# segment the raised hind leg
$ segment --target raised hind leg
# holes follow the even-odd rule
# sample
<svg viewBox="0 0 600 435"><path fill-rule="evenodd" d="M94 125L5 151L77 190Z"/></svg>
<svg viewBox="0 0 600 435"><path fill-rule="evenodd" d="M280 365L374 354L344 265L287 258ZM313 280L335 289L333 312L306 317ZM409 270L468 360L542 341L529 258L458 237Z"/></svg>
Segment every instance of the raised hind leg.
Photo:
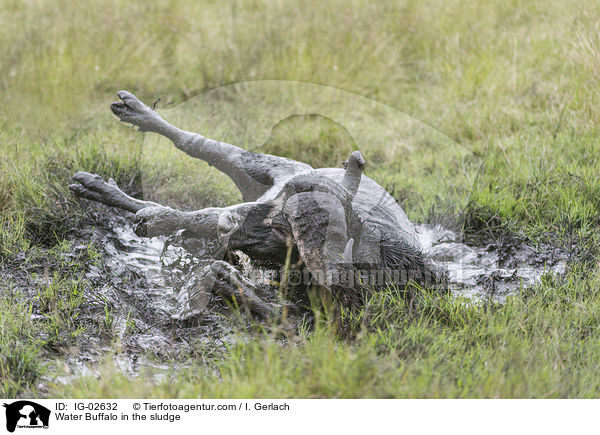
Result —
<svg viewBox="0 0 600 435"><path fill-rule="evenodd" d="M133 198L122 191L112 179L107 182L97 175L84 172L78 172L72 177L75 182L68 187L77 196L129 211L136 214L136 233L142 236L152 237L160 235L167 235L184 228L202 236L216 237L219 218L225 209L219 208L208 208L191 212L186 212L178 210L149 201L144 201Z"/></svg>
<svg viewBox="0 0 600 435"><path fill-rule="evenodd" d="M111 104L111 110L123 122L130 123L139 127L140 131L147 131L160 134L171 140L177 148L193 157L201 159L228 175L234 182L242 194L244 201L254 201L262 195L280 179L302 172L308 171L312 169L309 165L286 158L250 152L236 146L206 138L199 134L182 130L168 123L155 111L141 102L137 97L126 91L119 91L117 94L121 101Z"/></svg>
<svg viewBox="0 0 600 435"><path fill-rule="evenodd" d="M139 200L132 197L123 192L112 179L107 182L97 175L84 172L78 172L72 177L76 183L69 185L70 190L79 197L99 202L135 213L135 230L138 235L146 237L152 237L162 235L168 235L180 230L188 230L199 236L218 239L224 249L240 249L243 245L243 239L230 241L231 236L242 228L248 216L255 216L252 212L256 207L260 208L260 204L253 202L242 203L223 208L212 207L190 212L175 209L152 202ZM251 220L254 226L261 224L259 215L259 221Z"/></svg>

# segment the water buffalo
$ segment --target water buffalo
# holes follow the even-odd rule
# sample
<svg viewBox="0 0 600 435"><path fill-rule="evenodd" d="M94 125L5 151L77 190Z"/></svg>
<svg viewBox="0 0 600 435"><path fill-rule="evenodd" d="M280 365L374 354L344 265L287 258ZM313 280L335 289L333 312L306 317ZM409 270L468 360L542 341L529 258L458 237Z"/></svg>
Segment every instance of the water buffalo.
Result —
<svg viewBox="0 0 600 435"><path fill-rule="evenodd" d="M148 237L171 234L176 231L186 230L198 237L217 239L223 255L204 268L190 293L190 310L194 307L195 295L215 293L244 305L258 315L268 317L278 310L279 304L263 292L226 260L226 252L242 251L257 265L296 267L307 273L311 285L322 286L347 303L359 301L365 281L375 287L391 284L402 286L415 282L431 287L443 287L445 275L422 250L412 224L403 210L389 193L376 182L362 173L365 163L360 152L353 152L342 168L314 168L307 164L282 157L251 152L233 145L206 138L199 134L182 130L168 123L156 112L126 90L117 93L120 100L111 105L112 112L123 122L132 124L144 132L158 133L170 139L177 148L192 157L202 159L229 176L241 192L244 202L224 208L207 208L189 213L126 195L112 180L106 182L96 175L80 172L73 176L75 183L69 187L76 195L135 213L137 233ZM382 280L368 281L375 269Z"/></svg>

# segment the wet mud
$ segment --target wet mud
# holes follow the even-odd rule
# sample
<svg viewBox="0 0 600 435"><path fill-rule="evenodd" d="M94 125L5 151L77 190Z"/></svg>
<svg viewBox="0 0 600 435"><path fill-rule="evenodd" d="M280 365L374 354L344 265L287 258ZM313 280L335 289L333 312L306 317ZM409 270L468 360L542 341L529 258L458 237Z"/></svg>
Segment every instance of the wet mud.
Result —
<svg viewBox="0 0 600 435"><path fill-rule="evenodd" d="M546 273L561 274L565 272L567 265L567 255L557 247L546 246L535 248L514 238L508 238L480 246L468 246L459 234L440 226L418 225L416 229L421 245L437 264L443 265L448 271L453 293L476 300L491 299L501 303L506 296L535 283Z"/></svg>
<svg viewBox="0 0 600 435"><path fill-rule="evenodd" d="M182 304L180 292L195 268L210 260L200 260L188 251L201 252L209 258L216 247L197 239L184 249L182 237L162 238L140 238L133 232L131 214L96 204L88 213L85 224L70 237L71 249L62 253L63 265L70 261L82 265L81 276L85 281L83 301L79 308L78 321L86 328L74 345L62 350L66 358L65 374L60 380L67 381L72 376L94 374L96 365L107 355L112 355L122 371L134 377L149 367L156 373L166 372L177 361L182 364L187 360L222 350L229 343L249 338L244 331L253 326L253 320L236 317L223 301L209 300L206 313L186 320L179 320L177 316ZM501 303L507 295L536 282L546 273L565 273L566 256L557 248L537 250L523 243L498 242L482 246L467 246L458 234L440 226L418 225L417 233L423 248L435 261L448 269L453 293L477 300L492 298ZM33 262L29 264L17 255L1 267L0 278L16 291L32 300L32 316L43 318L46 314L36 301L36 282L47 279L49 265ZM251 273L252 266L242 258L239 266L246 274ZM94 260L87 257L91 244L100 256ZM55 273L60 267L53 263L51 267Z"/></svg>

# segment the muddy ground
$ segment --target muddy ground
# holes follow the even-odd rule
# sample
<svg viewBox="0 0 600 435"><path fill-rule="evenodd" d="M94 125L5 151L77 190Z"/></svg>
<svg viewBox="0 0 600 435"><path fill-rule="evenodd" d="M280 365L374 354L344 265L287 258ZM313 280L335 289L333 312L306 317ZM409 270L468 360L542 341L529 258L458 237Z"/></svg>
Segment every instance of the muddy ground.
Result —
<svg viewBox="0 0 600 435"><path fill-rule="evenodd" d="M203 261L176 245L177 239L156 238L146 239L136 236L132 228L132 214L84 201L85 217L71 232L67 243L60 249L39 253L30 258L20 254L1 262L0 279L10 291L32 302L31 316L42 319L49 318L53 308L49 298L73 299L73 316L80 331L78 336L56 342L56 348L66 361L64 381L68 376L94 372L94 366L108 354L112 354L125 372L135 375L143 368L167 369L173 361L184 364L187 359L216 353L228 343L248 338L245 332L257 324L252 319L238 315L218 299L211 300L205 313L186 320L178 320L176 316L181 307L179 291L189 278L195 266ZM544 273L560 274L565 272L568 258L564 250L546 245L535 248L515 237L507 237L477 246L467 245L457 233L439 226L419 225L417 231L423 247L440 264L448 268L454 294L468 297L475 301L490 300L501 302L506 296L538 281ZM57 287L66 286L60 280L61 275L77 276L80 284L76 295L68 294L68 289L58 288L51 295L40 295L39 289L58 279ZM290 329L295 329L306 317L298 316L288 319ZM211 246L195 246L196 251L210 251ZM246 272L249 264L242 262Z"/></svg>

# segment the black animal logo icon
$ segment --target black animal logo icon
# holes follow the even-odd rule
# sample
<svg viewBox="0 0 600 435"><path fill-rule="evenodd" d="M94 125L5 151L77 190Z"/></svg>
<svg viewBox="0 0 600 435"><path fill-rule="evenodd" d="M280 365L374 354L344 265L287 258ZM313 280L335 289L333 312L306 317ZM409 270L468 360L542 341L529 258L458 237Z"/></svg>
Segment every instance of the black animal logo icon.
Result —
<svg viewBox="0 0 600 435"><path fill-rule="evenodd" d="M31 401L22 400L7 404L2 404L6 409L6 427L9 432L14 432L18 424L20 426L43 427L48 428L51 411L43 406Z"/></svg>

